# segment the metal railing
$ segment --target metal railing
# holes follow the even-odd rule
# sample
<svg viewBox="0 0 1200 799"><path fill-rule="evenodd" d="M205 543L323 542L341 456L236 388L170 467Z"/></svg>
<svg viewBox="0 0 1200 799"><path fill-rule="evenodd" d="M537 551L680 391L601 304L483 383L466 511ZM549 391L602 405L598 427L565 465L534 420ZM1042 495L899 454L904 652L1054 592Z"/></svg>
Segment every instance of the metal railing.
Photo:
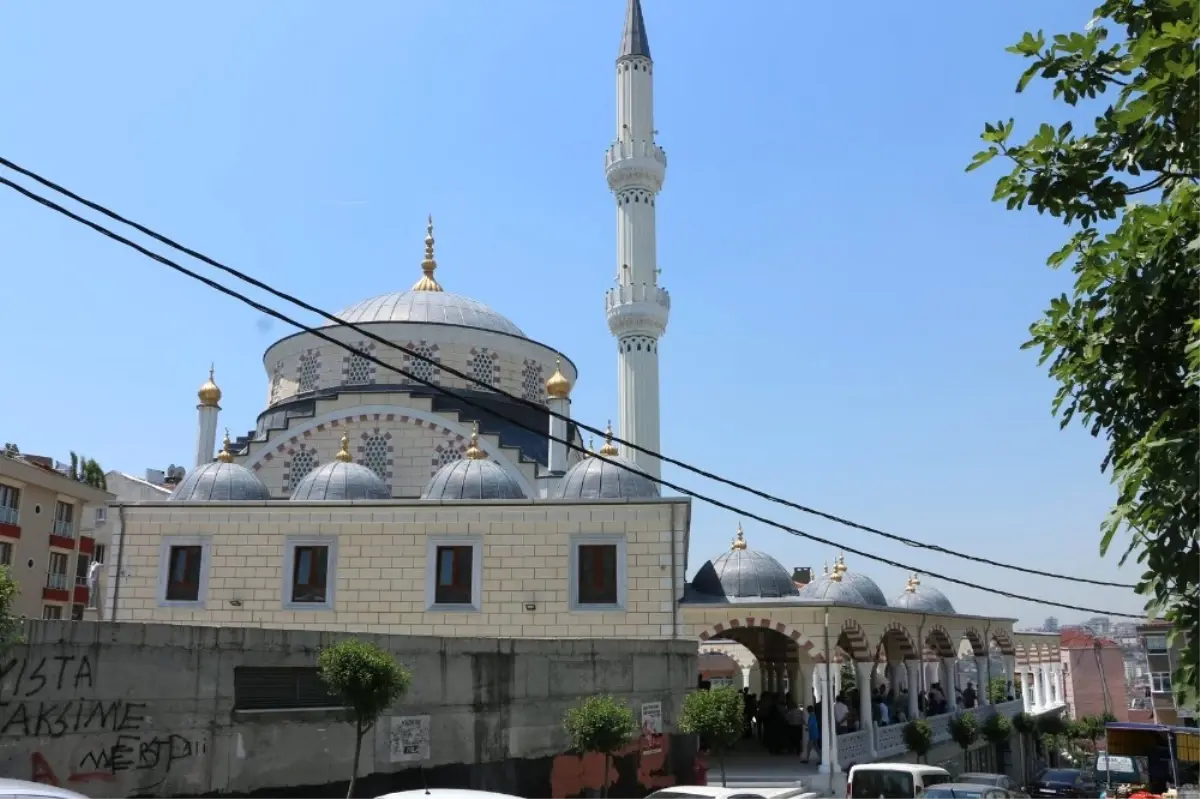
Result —
<svg viewBox="0 0 1200 799"><path fill-rule="evenodd" d="M57 536L68 538L74 538L74 524L69 521L55 520L53 528L53 534Z"/></svg>
<svg viewBox="0 0 1200 799"><path fill-rule="evenodd" d="M16 525L18 518L18 509L13 507L5 506L0 506L0 523Z"/></svg>
<svg viewBox="0 0 1200 799"><path fill-rule="evenodd" d="M67 590L68 580L67 574L61 573L49 572L47 578L46 587L59 590Z"/></svg>

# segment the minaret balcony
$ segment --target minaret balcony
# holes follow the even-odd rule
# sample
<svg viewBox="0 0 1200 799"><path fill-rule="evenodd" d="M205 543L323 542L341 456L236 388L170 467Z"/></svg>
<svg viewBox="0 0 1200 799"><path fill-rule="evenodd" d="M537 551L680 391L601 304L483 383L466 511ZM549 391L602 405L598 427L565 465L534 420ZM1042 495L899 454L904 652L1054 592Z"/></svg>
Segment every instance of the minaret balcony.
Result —
<svg viewBox="0 0 1200 799"><path fill-rule="evenodd" d="M605 155L605 168L608 185L612 191L634 186L648 188L656 192L660 190L665 179L667 160L665 151L651 140L622 139L611 144Z"/></svg>
<svg viewBox="0 0 1200 799"><path fill-rule="evenodd" d="M609 289L606 293L606 312L609 328L613 335L642 334L660 336L665 332L670 312L670 296L668 291L659 286L644 284L622 285Z"/></svg>

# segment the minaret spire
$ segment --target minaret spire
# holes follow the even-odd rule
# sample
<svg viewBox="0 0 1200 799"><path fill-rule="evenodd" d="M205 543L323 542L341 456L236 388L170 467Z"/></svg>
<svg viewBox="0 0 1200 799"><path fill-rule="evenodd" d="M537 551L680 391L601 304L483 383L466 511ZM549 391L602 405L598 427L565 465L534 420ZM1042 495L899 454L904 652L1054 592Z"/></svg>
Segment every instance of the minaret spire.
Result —
<svg viewBox="0 0 1200 799"><path fill-rule="evenodd" d="M624 29L619 58L631 56L643 56L649 59L651 55L640 0L628 0Z"/></svg>
<svg viewBox="0 0 1200 799"><path fill-rule="evenodd" d="M617 233L616 286L606 293L607 323L618 344L620 438L641 448L658 452L660 435L658 342L666 330L670 307L669 294L659 285L656 249L656 200L664 182L667 163L665 152L657 145L653 114L653 66L640 0L627 0L626 18L620 53L616 61L617 83L617 136L606 155L606 180L617 204ZM626 446L621 453L655 478L661 474L658 458Z"/></svg>

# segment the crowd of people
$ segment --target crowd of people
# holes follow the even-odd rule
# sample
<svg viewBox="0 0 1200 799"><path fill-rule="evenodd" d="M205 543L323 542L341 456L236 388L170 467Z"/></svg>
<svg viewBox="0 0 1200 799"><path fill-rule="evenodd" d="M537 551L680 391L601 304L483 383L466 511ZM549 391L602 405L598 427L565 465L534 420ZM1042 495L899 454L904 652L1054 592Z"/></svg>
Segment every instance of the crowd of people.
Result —
<svg viewBox="0 0 1200 799"><path fill-rule="evenodd" d="M824 721L821 702L806 705L798 703L784 693L766 692L759 696L744 688L745 738L758 740L771 754L791 754L803 756L807 762L820 761ZM902 687L898 692L889 694L886 686L880 685L873 690L871 703L872 717L869 722L875 726L908 723L909 695L907 689ZM837 694L833 708L833 716L836 733L841 734L863 729L857 687ZM948 713L949 704L941 683L936 682L918 694L917 706L922 717ZM957 707L968 709L978 705L978 695L973 683L968 681L966 688L956 692Z"/></svg>

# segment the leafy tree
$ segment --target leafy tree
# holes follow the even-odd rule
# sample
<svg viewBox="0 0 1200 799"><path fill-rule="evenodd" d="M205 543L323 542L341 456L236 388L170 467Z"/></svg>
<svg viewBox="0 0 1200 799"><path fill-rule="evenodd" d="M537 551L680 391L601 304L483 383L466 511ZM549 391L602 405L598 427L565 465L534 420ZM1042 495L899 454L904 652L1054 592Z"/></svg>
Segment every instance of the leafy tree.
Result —
<svg viewBox="0 0 1200 799"><path fill-rule="evenodd" d="M83 461L81 470L79 480L95 488L102 490L107 490L107 486L106 477L103 469L98 462L93 459L88 458Z"/></svg>
<svg viewBox="0 0 1200 799"><path fill-rule="evenodd" d="M989 680L987 688L989 701L993 704L1000 704L1008 701L1008 680L1003 676L996 676Z"/></svg>
<svg viewBox="0 0 1200 799"><path fill-rule="evenodd" d="M403 697L411 685L412 675L408 668L395 660L391 654L372 644L353 639L346 639L321 651L318 658L319 675L331 693L339 697L349 710L349 720L355 725L355 742L352 771L349 782L347 797L353 796L359 764L363 738L384 712Z"/></svg>
<svg viewBox="0 0 1200 799"><path fill-rule="evenodd" d="M840 683L840 691L844 696L849 697L857 691L857 670L853 662L844 662L841 666L839 675Z"/></svg>
<svg viewBox="0 0 1200 799"><path fill-rule="evenodd" d="M908 750L917 756L918 762L925 762L924 759L933 746L933 730L928 721L919 717L908 722L903 729L903 737Z"/></svg>
<svg viewBox="0 0 1200 799"><path fill-rule="evenodd" d="M724 752L740 739L744 730L744 706L742 693L730 685L717 688L694 692L685 697L680 722L680 729L687 734L694 734L715 751L721 770L722 786L726 786L726 775Z"/></svg>
<svg viewBox="0 0 1200 799"><path fill-rule="evenodd" d="M78 454L71 450L70 455L70 464L68 474L69 479L79 482L80 478L79 467L80 460Z"/></svg>
<svg viewBox="0 0 1200 799"><path fill-rule="evenodd" d="M20 593L19 586L7 566L0 566L0 653L6 651L9 647L22 642L22 620L14 614L13 608Z"/></svg>
<svg viewBox="0 0 1200 799"><path fill-rule="evenodd" d="M582 752L596 752L604 754L604 774L602 786L602 796L607 797L608 787L608 777L612 756L631 742L637 733L638 727L633 712L625 702L607 695L588 697L580 706L569 709L565 716L564 725L574 748Z"/></svg>
<svg viewBox="0 0 1200 799"><path fill-rule="evenodd" d="M3 455L10 457L14 457L20 454L19 448L15 443L7 442L3 446Z"/></svg>
<svg viewBox="0 0 1200 799"><path fill-rule="evenodd" d="M1098 751L1098 740L1105 736L1106 721L1103 716L1084 716L1079 721L1081 728L1082 738L1091 742L1093 752ZM1106 715L1112 716L1112 713Z"/></svg>
<svg viewBox="0 0 1200 799"><path fill-rule="evenodd" d="M980 730L984 739L993 744L1000 745L1008 742L1013 728L1008 716L999 712L993 712L985 721Z"/></svg>
<svg viewBox="0 0 1200 799"><path fill-rule="evenodd" d="M952 739L963 749L964 753L975 743L979 736L979 726L977 717L974 713L968 711L952 717L949 722L949 731Z"/></svg>
<svg viewBox="0 0 1200 799"><path fill-rule="evenodd" d="M1186 636L1173 681L1180 703L1193 706L1200 691L1200 546L1195 530L1200 529L1200 325L1196 299L1200 294L1200 269L1195 268L1200 241L1200 67L1200 18L1194 0L1104 0L1083 32L1056 35L1048 42L1043 33L1028 33L1009 51L1031 60L1016 86L1022 92L1036 76L1053 83L1053 95L1073 107L1084 98L1100 108L1090 131L1076 133L1073 123L1043 124L1025 144L1012 144L1013 120L986 125L982 137L989 146L974 157L968 172L1000 155L1014 164L1011 173L999 179L993 196L1014 210L1030 206L1074 228L1068 242L1047 260L1052 269L1070 263L1075 277L1074 292L1053 299L1025 346L1038 348L1059 388L1052 407L1064 427L1076 417L1108 446L1100 469L1111 470L1118 501L1101 526L1101 552L1106 554L1119 533L1128 537L1121 563L1132 555L1145 567L1136 591L1148 597L1147 608L1154 615L1164 611L1174 636ZM1117 29L1115 44L1108 41L1110 28Z"/></svg>

